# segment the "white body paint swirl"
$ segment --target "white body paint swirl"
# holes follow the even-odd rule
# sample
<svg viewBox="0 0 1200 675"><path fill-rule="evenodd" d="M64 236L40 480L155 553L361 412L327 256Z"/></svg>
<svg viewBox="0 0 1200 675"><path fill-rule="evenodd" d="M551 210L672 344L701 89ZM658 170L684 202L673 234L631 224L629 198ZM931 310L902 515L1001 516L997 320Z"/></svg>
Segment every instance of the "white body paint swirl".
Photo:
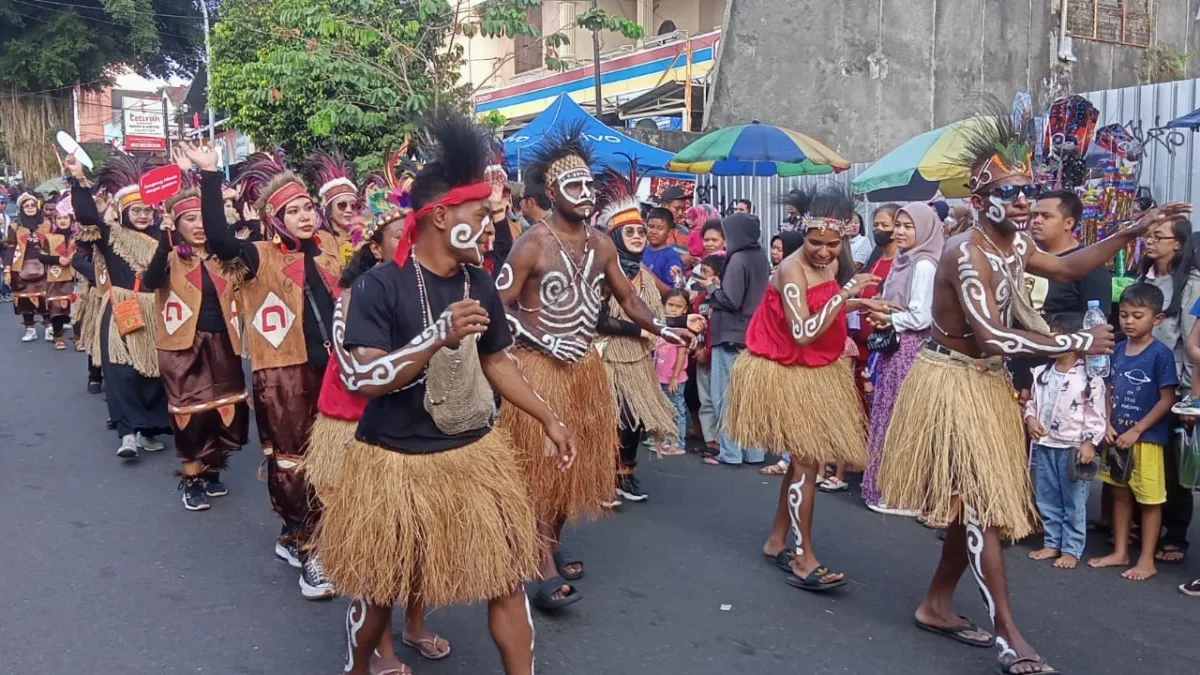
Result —
<svg viewBox="0 0 1200 675"><path fill-rule="evenodd" d="M804 542L800 527L801 516L800 515L800 509L803 502L803 496L802 489L806 481L806 474L802 471L798 471L799 477L797 481L792 483L788 489L788 496L789 514L793 531L796 541L795 552L796 556L802 556L804 552L803 546Z"/></svg>
<svg viewBox="0 0 1200 675"><path fill-rule="evenodd" d="M525 320L535 323L534 330L527 329L520 316L508 313L507 320L512 332L557 359L569 362L579 361L586 355L596 335L596 326L602 307L602 286L606 275L602 273L590 280L595 260L595 250L589 250L581 270L573 275L557 270L545 273L539 289L540 308L524 312ZM504 290L510 288L513 282L512 272L506 263L497 279L497 289ZM574 272L574 265L566 253L560 252L565 269Z"/></svg>
<svg viewBox="0 0 1200 675"><path fill-rule="evenodd" d="M818 313L803 321L792 319L791 328L793 338L797 340L808 340L813 339L819 335L831 313L835 313L844 303L844 296L839 293L833 296L821 309ZM784 301L796 316L800 316L808 309L802 306L801 301L802 295L798 285L794 283L785 283L783 291Z"/></svg>
<svg viewBox="0 0 1200 675"><path fill-rule="evenodd" d="M963 307L975 321L983 325L981 332L985 344L993 346L1005 355L1034 354L1054 355L1074 351L1085 351L1093 345L1094 337L1091 333L1083 332L1046 336L1047 343L1041 343L1018 333L1007 330L1013 290L1008 288L1007 280L1001 280L996 291L996 300L1002 316L994 318L987 303L987 290L978 271L970 261L970 243L965 241L959 245L960 256L957 261L960 284L960 295ZM1002 258L986 254L994 270L998 270L997 264L1004 264Z"/></svg>
<svg viewBox="0 0 1200 675"><path fill-rule="evenodd" d="M491 221L490 216L485 216L480 227L477 231L470 225L466 223L460 223L452 227L450 231L450 241L452 246L461 250L474 249L477 254L477 263L482 262L483 256L478 247L478 241L483 235Z"/></svg>
<svg viewBox="0 0 1200 675"><path fill-rule="evenodd" d="M334 307L332 330L332 343L338 363L341 380L348 391L357 392L365 387L380 386L389 386L397 380L404 368L415 362L413 356L447 337L450 326L450 313L447 309L429 326L402 348L373 360L364 362L356 355L349 352L344 346L345 326L345 312L341 298ZM408 384L405 388L413 386L423 380L423 375Z"/></svg>
<svg viewBox="0 0 1200 675"><path fill-rule="evenodd" d="M347 662L344 668L345 674L350 672L355 668L354 651L358 644L358 634L366 620L366 603L362 600L353 600L348 607L346 617L347 644L348 654Z"/></svg>
<svg viewBox="0 0 1200 675"><path fill-rule="evenodd" d="M994 598L987 586L982 565L982 557L985 545L985 541L981 525L976 511L972 506L964 504L964 508L966 516L966 533L969 564L988 610L993 629L995 629L995 615L996 611ZM1016 657L1015 653L1004 638L996 635L996 643L1000 648L1000 658L1010 655Z"/></svg>
<svg viewBox="0 0 1200 675"><path fill-rule="evenodd" d="M1002 223L1005 219L1006 215L1006 211L1004 203L999 197L993 195L988 198L989 205L986 214L988 219L997 224Z"/></svg>

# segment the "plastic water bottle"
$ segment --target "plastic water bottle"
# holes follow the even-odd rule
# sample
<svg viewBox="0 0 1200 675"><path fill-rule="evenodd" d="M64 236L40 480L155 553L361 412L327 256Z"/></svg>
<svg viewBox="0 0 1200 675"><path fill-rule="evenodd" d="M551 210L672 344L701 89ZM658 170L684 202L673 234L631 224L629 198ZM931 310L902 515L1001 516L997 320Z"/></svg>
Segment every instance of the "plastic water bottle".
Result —
<svg viewBox="0 0 1200 675"><path fill-rule="evenodd" d="M1108 355L1087 355L1085 362L1086 373L1090 377L1108 377L1110 373L1110 361ZM1108 320L1100 308L1100 302L1096 300L1089 300L1087 304L1088 309L1084 317L1083 325L1085 329L1107 324Z"/></svg>

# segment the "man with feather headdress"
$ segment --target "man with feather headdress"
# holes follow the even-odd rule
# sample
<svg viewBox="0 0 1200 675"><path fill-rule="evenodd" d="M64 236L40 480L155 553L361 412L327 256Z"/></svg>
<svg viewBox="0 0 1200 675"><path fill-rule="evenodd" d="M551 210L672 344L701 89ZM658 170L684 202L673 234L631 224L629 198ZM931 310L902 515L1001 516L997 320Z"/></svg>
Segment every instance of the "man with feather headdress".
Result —
<svg viewBox="0 0 1200 675"><path fill-rule="evenodd" d="M1037 355L1054 356L1070 352L1107 355L1113 348L1113 330L1107 324L1074 334L1052 334L1023 293L1025 271L1060 281L1074 280L1099 267L1155 223L1171 220L1191 209L1177 202L1154 210L1110 238L1060 258L1040 251L1027 233L1031 203L1040 193L1032 181L1028 121L1004 111L977 117L966 129L959 164L969 176L970 202L977 215L976 224L948 241L937 268L933 301L933 332L901 387L887 437L878 478L884 501L898 508L920 510L930 521L950 523L937 572L915 618L919 627L974 646L998 645L1001 672L1010 675L1056 673L1021 636L1011 614L1000 538L1019 539L1031 533L1035 522L1021 415L1004 368L1004 357ZM993 621L995 637L950 609L955 586L969 565L976 579Z"/></svg>
<svg viewBox="0 0 1200 675"><path fill-rule="evenodd" d="M545 450L545 436L538 421L509 406L502 407L500 425L511 433L521 453L537 513L544 549L541 567L542 580L533 600L540 609L560 608L580 600L580 593L566 582L583 576L582 563L557 549L562 528L567 519L600 514L603 503L612 499L616 475L613 453L618 444L616 412L609 393L608 377L600 356L592 348L607 291L637 327L678 344L686 344L689 336L663 324L638 296L622 269L615 245L586 224L595 212L595 191L589 150L578 126L544 139L523 169L527 180L544 184L553 209L550 215L518 237L495 282L508 312L508 321L515 338L514 354L526 378L556 412L574 423L581 446L576 466L569 472L559 472Z"/></svg>
<svg viewBox="0 0 1200 675"><path fill-rule="evenodd" d="M77 240L91 243L98 301L93 309L97 315L82 338L93 362L101 365L106 388L110 422L122 439L116 455L124 459L137 459L139 449L154 453L165 446L154 436L170 433L166 395L160 378L155 339L157 320L154 294L142 290L142 277L157 247L159 233L155 209L142 201L138 182L145 168L139 159L119 152L109 155L97 174L96 181L114 201L113 207L102 217L82 168L72 155L64 159L64 168L70 177L72 206L80 226Z"/></svg>

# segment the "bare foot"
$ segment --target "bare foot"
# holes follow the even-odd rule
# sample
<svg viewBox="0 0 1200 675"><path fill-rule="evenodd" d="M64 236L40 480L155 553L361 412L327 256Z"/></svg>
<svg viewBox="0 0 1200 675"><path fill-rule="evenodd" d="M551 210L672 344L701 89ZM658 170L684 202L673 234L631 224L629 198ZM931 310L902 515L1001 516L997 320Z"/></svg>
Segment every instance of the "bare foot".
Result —
<svg viewBox="0 0 1200 675"><path fill-rule="evenodd" d="M1128 580L1141 581L1149 579L1157 574L1157 570L1153 562L1154 561L1144 562L1139 561L1139 563L1122 573L1122 577Z"/></svg>
<svg viewBox="0 0 1200 675"><path fill-rule="evenodd" d="M1067 554L1063 554L1053 563L1053 567L1061 569L1073 569L1077 566L1079 559L1073 555Z"/></svg>
<svg viewBox="0 0 1200 675"><path fill-rule="evenodd" d="M1128 555L1122 555L1120 556L1115 553L1103 557L1090 559L1087 563L1089 567L1098 568L1121 566L1125 566L1129 564Z"/></svg>
<svg viewBox="0 0 1200 675"><path fill-rule="evenodd" d="M1043 548L1032 551L1028 554L1028 557L1033 560L1046 560L1060 556L1060 550L1047 547L1043 547Z"/></svg>

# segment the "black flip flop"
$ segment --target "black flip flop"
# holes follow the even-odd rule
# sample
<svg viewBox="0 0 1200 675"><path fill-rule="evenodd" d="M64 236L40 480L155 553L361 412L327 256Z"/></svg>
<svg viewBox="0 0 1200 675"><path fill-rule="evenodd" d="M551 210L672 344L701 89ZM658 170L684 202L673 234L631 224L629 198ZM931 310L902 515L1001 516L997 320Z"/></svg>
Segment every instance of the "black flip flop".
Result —
<svg viewBox="0 0 1200 675"><path fill-rule="evenodd" d="M1001 664L996 671L1001 675L1062 675L1060 671L1050 666L1043 658L1037 657L1035 658L1020 658L1006 665ZM1044 666L1043 670L1025 674L1018 674L1014 669L1017 665L1032 663Z"/></svg>
<svg viewBox="0 0 1200 675"><path fill-rule="evenodd" d="M577 589L570 585L561 577L556 576L537 583L537 589L532 599L532 604L540 610L547 611L555 611L573 604L582 599L582 594ZM566 596L559 598L552 597L564 586L568 586L570 590Z"/></svg>
<svg viewBox="0 0 1200 675"><path fill-rule="evenodd" d="M1197 579L1181 585L1178 588L1181 593L1190 597L1200 597L1200 579Z"/></svg>
<svg viewBox="0 0 1200 675"><path fill-rule="evenodd" d="M986 632L967 617L959 616L963 623L959 625L948 627L942 627L928 624L914 618L914 622L919 629L949 638L959 643L978 648L989 648L995 646L995 640L994 636L985 641L966 637L962 634L971 631Z"/></svg>
<svg viewBox="0 0 1200 675"><path fill-rule="evenodd" d="M1167 544L1162 546L1156 551L1155 562L1171 565L1177 565L1181 564L1186 560L1187 550L1175 544ZM1165 553L1177 553L1181 556L1174 560L1158 558L1158 555Z"/></svg>
<svg viewBox="0 0 1200 675"><path fill-rule="evenodd" d="M846 584L847 580L844 576L840 580L828 583L822 583L819 579L832 573L827 567L819 566L803 577L798 576L794 572L789 575L786 582L791 586L807 591L821 593L830 591L840 587Z"/></svg>
<svg viewBox="0 0 1200 675"><path fill-rule="evenodd" d="M553 554L553 559L557 570L563 579L567 581L573 581L581 579L586 571L582 569L583 561L572 555L560 549L559 551ZM581 568L579 572L569 573L563 569L568 565L579 565Z"/></svg>
<svg viewBox="0 0 1200 675"><path fill-rule="evenodd" d="M773 557L764 553L765 558L782 571L791 572L790 561L795 558L795 553L791 549L785 548Z"/></svg>

